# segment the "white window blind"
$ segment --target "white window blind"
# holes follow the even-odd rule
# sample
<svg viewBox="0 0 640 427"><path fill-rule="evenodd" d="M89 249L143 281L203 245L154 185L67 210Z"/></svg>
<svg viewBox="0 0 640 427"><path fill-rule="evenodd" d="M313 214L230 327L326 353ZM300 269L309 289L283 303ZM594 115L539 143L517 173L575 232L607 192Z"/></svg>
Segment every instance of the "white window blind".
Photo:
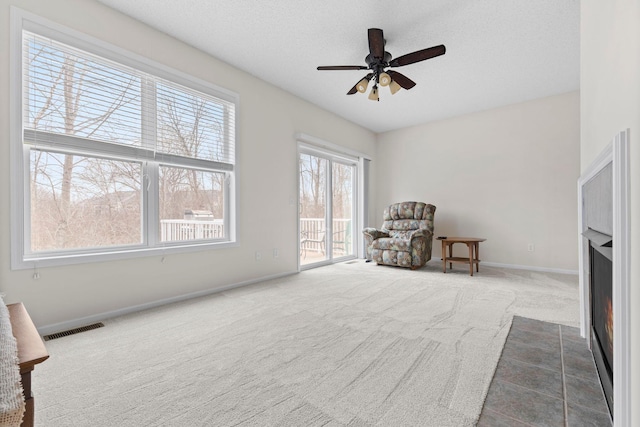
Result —
<svg viewBox="0 0 640 427"><path fill-rule="evenodd" d="M106 152L125 154L135 158L156 158L175 163L177 157L191 158L177 162L199 166L206 166L200 161L213 162L219 169L232 170L235 162L235 107L233 103L149 74L30 32L23 31L23 78L26 112L24 116L24 143L53 145L95 151L78 138L116 145L116 147L102 146L99 150Z"/></svg>

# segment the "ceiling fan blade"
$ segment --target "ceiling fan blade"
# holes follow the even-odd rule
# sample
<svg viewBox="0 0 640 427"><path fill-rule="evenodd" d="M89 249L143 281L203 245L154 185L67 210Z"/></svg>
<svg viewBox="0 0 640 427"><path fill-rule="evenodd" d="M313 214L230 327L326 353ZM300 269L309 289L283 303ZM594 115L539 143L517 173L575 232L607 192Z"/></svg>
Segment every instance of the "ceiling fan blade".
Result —
<svg viewBox="0 0 640 427"><path fill-rule="evenodd" d="M445 54L446 50L445 45L441 45L413 52L396 58L389 62L389 67L398 67L407 65L422 61L438 56Z"/></svg>
<svg viewBox="0 0 640 427"><path fill-rule="evenodd" d="M352 95L356 93L357 93L357 87L359 83L358 81L347 93L347 95Z"/></svg>
<svg viewBox="0 0 640 427"><path fill-rule="evenodd" d="M407 90L411 89L412 88L416 85L416 83L412 81L412 80L400 73L393 70L388 70L387 72L391 77L393 81L394 81L403 88Z"/></svg>
<svg viewBox="0 0 640 427"><path fill-rule="evenodd" d="M360 83L363 79L370 81L372 77L373 79L373 73L369 73L362 79L357 82L347 93L347 95L352 95L358 92L357 88Z"/></svg>
<svg viewBox="0 0 640 427"><path fill-rule="evenodd" d="M347 65L345 66L319 66L318 65L317 70L365 70L369 68L365 66L363 66Z"/></svg>
<svg viewBox="0 0 640 427"><path fill-rule="evenodd" d="M383 34L383 30L375 28L369 28L368 31L369 48L371 56L375 58L382 59L384 58L384 47L385 43Z"/></svg>

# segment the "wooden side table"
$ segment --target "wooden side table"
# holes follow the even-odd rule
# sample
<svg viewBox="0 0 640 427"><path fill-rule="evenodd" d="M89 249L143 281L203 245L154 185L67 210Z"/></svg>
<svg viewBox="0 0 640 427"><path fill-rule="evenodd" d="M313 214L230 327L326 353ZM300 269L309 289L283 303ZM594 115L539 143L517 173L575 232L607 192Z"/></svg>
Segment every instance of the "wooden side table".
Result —
<svg viewBox="0 0 640 427"><path fill-rule="evenodd" d="M473 276L473 267L475 263L477 273L479 270L479 265L480 261L479 256L479 243L485 241L485 238L457 237L443 237L445 238L437 238L442 241L442 250L443 272L446 273L446 265L449 261L449 268L452 269L452 263L464 263L469 264L469 271L471 276ZM467 245L469 252L469 257L454 257L453 254L452 248L455 243L464 243ZM447 246L449 255L447 257Z"/></svg>
<svg viewBox="0 0 640 427"><path fill-rule="evenodd" d="M45 361L49 355L40 336L27 311L22 303L16 303L7 305L13 334L16 339L21 378L26 406L22 424L21 427L32 427L34 424L34 400L31 389L31 373L34 369L35 365Z"/></svg>

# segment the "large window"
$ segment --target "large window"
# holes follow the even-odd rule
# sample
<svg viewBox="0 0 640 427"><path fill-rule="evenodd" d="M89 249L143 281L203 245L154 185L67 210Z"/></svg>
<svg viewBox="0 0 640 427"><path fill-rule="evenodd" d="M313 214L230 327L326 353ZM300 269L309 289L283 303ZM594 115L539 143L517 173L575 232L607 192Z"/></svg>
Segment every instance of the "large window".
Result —
<svg viewBox="0 0 640 427"><path fill-rule="evenodd" d="M233 242L235 238L233 215L235 155L235 122L236 96L126 53L91 44L86 36L74 44L72 36L30 23L20 30L21 71L14 78L20 79L20 132L16 132L12 177L15 181L13 202L19 206L13 210L18 228L13 240L14 268L29 267L35 262L53 264L95 257L124 256L134 253L148 254L158 250L190 250Z"/></svg>

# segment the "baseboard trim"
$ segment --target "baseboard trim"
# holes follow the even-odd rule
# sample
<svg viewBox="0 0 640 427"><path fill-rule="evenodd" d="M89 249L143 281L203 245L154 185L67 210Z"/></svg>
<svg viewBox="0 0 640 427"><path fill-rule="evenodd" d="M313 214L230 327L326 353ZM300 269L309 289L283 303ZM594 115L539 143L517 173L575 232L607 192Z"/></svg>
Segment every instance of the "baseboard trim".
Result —
<svg viewBox="0 0 640 427"><path fill-rule="evenodd" d="M257 278L220 287L190 293L169 298L154 301L147 303L131 306L111 311L108 311L93 315L39 327L37 329L40 335L48 335L68 330L102 321L108 319L169 304L209 295L269 280L278 279L299 273L295 271L293 272L288 272Z"/></svg>
<svg viewBox="0 0 640 427"><path fill-rule="evenodd" d="M543 272L565 274L578 275L578 270L559 269L553 268L540 267L521 265L499 263L482 261L480 264L482 266L497 267L502 268L522 270L526 270ZM442 258L432 258L432 260L437 260L442 263Z"/></svg>

